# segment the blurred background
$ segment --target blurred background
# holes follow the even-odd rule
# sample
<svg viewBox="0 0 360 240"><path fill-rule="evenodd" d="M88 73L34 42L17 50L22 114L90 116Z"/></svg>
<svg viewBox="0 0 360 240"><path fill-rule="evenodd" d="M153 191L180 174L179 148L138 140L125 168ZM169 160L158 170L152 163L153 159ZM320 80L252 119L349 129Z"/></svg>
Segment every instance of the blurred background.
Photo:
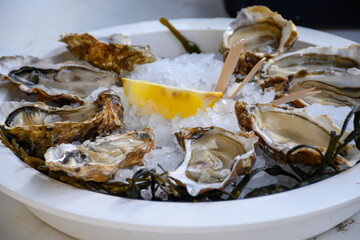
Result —
<svg viewBox="0 0 360 240"><path fill-rule="evenodd" d="M360 5L360 1L354 0L294 0L290 1L284 0L224 0L224 6L230 17L235 17L238 10L244 7L255 5L264 5L270 8L270 9L279 13L286 19L292 20L297 25L324 31L350 39L357 42L360 42L360 23L358 15Z"/></svg>
<svg viewBox="0 0 360 240"><path fill-rule="evenodd" d="M0 0L0 7L1 11L0 18L0 56L10 55L41 54L41 49L49 43L56 42L62 32L81 32L94 30L117 25L152 20L158 20L161 16L169 19L196 18L235 17L237 11L242 7L258 4L266 5L271 9L278 12L288 19L292 19L296 25L314 28L348 38L360 43L360 23L358 15L359 2L355 0L301 0L297 1L275 0L270 1L240 0L95 0ZM49 226L35 217L21 204L0 192L0 239L13 240L68 240L72 239ZM360 215L359 212L352 220L356 223L349 225L347 232L340 232L334 229L317 238L319 240L333 240L337 239L350 240L358 239L360 235Z"/></svg>
<svg viewBox="0 0 360 240"><path fill-rule="evenodd" d="M278 11L284 18L293 20L292 21L297 25L314 28L359 28L360 24L357 13L358 13L359 2L355 0L300 0L296 1L276 0L224 0L226 10L231 17L235 17L237 10L247 6L258 5L263 5L267 6L274 11Z"/></svg>
<svg viewBox="0 0 360 240"><path fill-rule="evenodd" d="M36 54L43 45L58 40L60 33L65 32L80 32L94 30L106 27L142 21L157 20L161 17L165 17L169 19L194 18L235 17L237 11L242 7L258 4L267 5L271 9L278 12L288 19L292 19L295 24L319 29L360 42L360 23L357 12L360 4L357 0L301 0L297 1L275 0L157 0L50 0L0 0L0 8L2 12L0 16L0 55L31 54Z"/></svg>

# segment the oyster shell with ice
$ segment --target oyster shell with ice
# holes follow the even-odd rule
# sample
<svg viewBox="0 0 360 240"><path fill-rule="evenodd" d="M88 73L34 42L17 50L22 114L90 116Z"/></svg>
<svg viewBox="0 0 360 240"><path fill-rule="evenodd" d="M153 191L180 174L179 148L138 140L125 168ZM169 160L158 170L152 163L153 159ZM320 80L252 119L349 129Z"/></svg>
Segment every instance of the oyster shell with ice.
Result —
<svg viewBox="0 0 360 240"><path fill-rule="evenodd" d="M77 59L83 60L100 69L108 71L113 71L117 73L121 73L125 70L128 71L132 71L135 65L140 64L150 63L156 60L155 56L151 53L148 46L128 45L128 38L124 45L124 43L107 43L99 40L87 33L81 34L68 34L61 36L60 41L67 44L67 48ZM115 40L119 42L119 38L125 39L120 35L116 35Z"/></svg>
<svg viewBox="0 0 360 240"><path fill-rule="evenodd" d="M13 139L31 155L42 158L47 148L62 143L70 143L76 141L84 141L95 137L102 134L110 133L123 127L123 108L121 104L119 96L109 89L100 93L97 100L92 103L85 103L76 107L65 106L61 108L47 106L42 102L24 105L18 102L20 107L17 108L9 114L3 124L0 124L0 128L2 132L9 140ZM6 103L2 103L2 107L6 107Z"/></svg>
<svg viewBox="0 0 360 240"><path fill-rule="evenodd" d="M289 150L301 144L311 145L323 152L327 149L331 137L330 135L331 131L340 132L340 129L334 125L329 117L325 115L313 116L305 111L305 109L297 109L285 107L281 107L269 104L260 104L250 105L238 100L235 106L237 118L241 129L248 131L254 131L259 138L260 147L271 157L281 163L286 163L286 155ZM320 154L314 150L307 148L303 148L296 151L289 160L313 166L321 162ZM349 161L355 150L355 146L351 145L347 145L336 159L336 163L352 166L353 162ZM339 144L343 143L340 139Z"/></svg>
<svg viewBox="0 0 360 240"><path fill-rule="evenodd" d="M78 102L82 103L86 97L90 95L93 91L101 87L109 88L114 85L121 86L121 78L114 73L103 71L93 67L75 62L66 62L57 64L53 64L50 60L41 59L29 56L14 56L12 57L4 57L0 58L0 79L4 80L8 80L18 86L20 90L26 93L35 95L39 101L51 101L63 103L74 102Z"/></svg>
<svg viewBox="0 0 360 240"><path fill-rule="evenodd" d="M307 104L318 103L339 106L350 105L359 105L360 101L360 44L354 44L344 47L311 47L293 52L283 54L271 59L264 65L256 79L259 85L265 88L273 88L277 91L282 92L280 95L314 87L322 92L308 97L296 103L302 106Z"/></svg>
<svg viewBox="0 0 360 240"><path fill-rule="evenodd" d="M221 50L226 57L232 45L243 39L245 40L244 50L247 52L240 57L240 58L237 72L243 75L248 73L259 60L264 57L270 58L286 51L291 47L298 37L295 25L290 21L286 20L279 14L264 6L253 6L251 7L245 8L238 12L237 17L229 26L223 35L223 40Z"/></svg>
<svg viewBox="0 0 360 240"><path fill-rule="evenodd" d="M141 165L143 156L155 147L155 140L153 131L151 127L146 127L144 130L140 131L135 130L130 132L126 132L121 134L110 135L105 137L98 137L93 141L88 140L80 145L70 144L65 143L49 148L45 154L45 163L52 171L64 171L76 177L87 181L106 182L116 175L119 169L136 165Z"/></svg>
<svg viewBox="0 0 360 240"><path fill-rule="evenodd" d="M256 159L255 150L255 145L258 139L253 132L243 132L239 134L233 133L217 127L199 128L184 128L175 134L179 143L185 151L185 158L178 168L173 171L169 172L169 176L180 180L186 187L190 195L195 196L211 189L223 189L227 183L239 175L248 173L252 167Z"/></svg>

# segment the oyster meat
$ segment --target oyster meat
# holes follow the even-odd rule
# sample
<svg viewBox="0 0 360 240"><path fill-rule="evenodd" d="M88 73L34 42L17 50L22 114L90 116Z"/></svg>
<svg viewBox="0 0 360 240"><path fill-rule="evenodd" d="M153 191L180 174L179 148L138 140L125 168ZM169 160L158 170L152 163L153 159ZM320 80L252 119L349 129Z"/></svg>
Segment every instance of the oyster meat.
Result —
<svg viewBox="0 0 360 240"><path fill-rule="evenodd" d="M290 93L297 91L314 87L322 92L317 94L304 98L302 102L296 102L302 106L307 104L318 103L339 106L350 105L359 105L360 101L360 44L355 44L344 47L311 47L293 52L280 55L270 60L264 65L256 79L259 85L265 88L273 88L281 94Z"/></svg>
<svg viewBox="0 0 360 240"><path fill-rule="evenodd" d="M100 69L108 71L113 71L117 73L121 73L125 70L131 72L136 64L142 64L154 62L156 59L154 55L150 51L148 46L143 47L143 46L132 45L117 43L108 43L100 41L94 37L87 33L82 34L68 34L61 36L60 41L66 44L69 51L78 59L83 60ZM116 41L119 41L119 35L117 35Z"/></svg>
<svg viewBox="0 0 360 240"><path fill-rule="evenodd" d="M51 101L63 103L74 102L82 103L86 97L90 95L95 90L101 87L109 88L114 85L121 86L121 78L113 73L100 70L90 66L74 62L69 62L54 64L49 61L29 56L15 56L13 57L4 57L0 58L0 79L9 81L17 85L21 91L30 94L34 94L39 101Z"/></svg>
<svg viewBox="0 0 360 240"><path fill-rule="evenodd" d="M291 21L285 20L282 16L275 12L264 6L253 6L251 7L245 8L238 12L237 17L229 26L223 35L223 40L221 50L226 57L232 45L243 39L245 40L244 50L247 52L240 57L240 58L237 72L243 75L248 73L259 60L264 57L270 58L286 51L291 47L298 37L296 27Z"/></svg>
<svg viewBox="0 0 360 240"><path fill-rule="evenodd" d="M259 145L269 156L281 163L286 163L286 155L289 150L299 145L304 144L314 146L323 152L326 150L330 141L330 135L331 131L340 132L340 129L334 125L329 117L325 115L317 116L313 116L302 109L297 109L277 106L269 104L260 104L250 105L238 100L235 106L237 118L241 129L248 131L254 131L259 138ZM320 154L314 150L307 148L303 148L295 152L289 160L312 166L321 163ZM350 159L356 147L350 144L340 153L336 160L338 164L353 165ZM340 140L339 145L343 142Z"/></svg>
<svg viewBox="0 0 360 240"><path fill-rule="evenodd" d="M120 134L111 135L104 137L98 137L93 141L88 140L80 145L70 144L63 143L54 147L50 147L45 154L46 166L48 166L50 170L57 171L64 171L78 178L88 181L104 182L108 181L114 176L115 176L119 169L136 165L141 165L143 156L155 147L155 140L153 131L151 127L147 127L141 131L136 130Z"/></svg>
<svg viewBox="0 0 360 240"><path fill-rule="evenodd" d="M169 176L177 179L184 183L190 195L195 196L212 189L223 189L227 183L239 175L248 173L252 167L256 159L255 150L255 145L258 139L253 132L244 132L237 134L227 131L221 128L215 127L199 128L183 128L175 134L178 141L181 146L185 151L185 158L178 168L173 171L169 172Z"/></svg>
<svg viewBox="0 0 360 240"><path fill-rule="evenodd" d="M119 96L109 89L100 93L97 100L92 103L85 103L77 107L73 107L65 106L61 108L47 106L42 102L30 105L23 106L15 110L8 115L4 123L0 124L0 128L3 134L10 140L15 139L19 145L25 149L29 155L40 157L42 158L47 148L62 143L70 143L76 141L84 141L95 137L102 134L110 133L123 127L123 108L121 104Z"/></svg>

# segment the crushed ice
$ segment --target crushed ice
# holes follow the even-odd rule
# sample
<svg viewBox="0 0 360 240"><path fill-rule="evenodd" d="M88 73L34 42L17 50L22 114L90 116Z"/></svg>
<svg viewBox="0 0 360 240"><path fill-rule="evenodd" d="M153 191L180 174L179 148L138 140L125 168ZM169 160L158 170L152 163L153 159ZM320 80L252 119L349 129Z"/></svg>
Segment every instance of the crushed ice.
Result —
<svg viewBox="0 0 360 240"><path fill-rule="evenodd" d="M134 173L141 168L156 169L160 174L162 170L158 165L169 172L174 169L183 161L184 153L177 142L174 133L178 131L183 127L200 127L217 126L233 132L240 132L235 114L234 107L236 100L241 100L250 104L261 103L266 103L272 101L275 95L274 91L263 91L255 82L249 82L243 89L234 100L228 99L222 99L216 103L212 109L210 108L205 112L199 110L196 115L183 119L179 117L175 117L171 120L165 119L160 115L155 113L150 116L138 116L136 106L130 106L126 99L125 95L122 88L112 87L120 96L124 109L124 116L125 130L142 129L147 126L151 126L154 130L156 142L156 148L144 156L144 165L120 170L114 181L124 181L128 178L131 178ZM159 59L155 62L148 64L136 66L134 71L124 77L132 79L144 80L168 85L207 91L212 91L215 87L223 65L223 62L217 59L214 53L208 53L204 54L185 54L173 59ZM314 104L306 108L313 115L328 114L337 126L341 126L350 108L344 107L325 106L317 104ZM249 192L256 187L278 183L286 183L289 178L278 178L262 173L258 173L252 180L243 191L242 196ZM272 161L261 151L257 149L257 159L254 169L264 166ZM149 191L143 191L141 194L146 200L151 198ZM161 193L157 193L161 198L166 199ZM229 82L235 82L234 76Z"/></svg>

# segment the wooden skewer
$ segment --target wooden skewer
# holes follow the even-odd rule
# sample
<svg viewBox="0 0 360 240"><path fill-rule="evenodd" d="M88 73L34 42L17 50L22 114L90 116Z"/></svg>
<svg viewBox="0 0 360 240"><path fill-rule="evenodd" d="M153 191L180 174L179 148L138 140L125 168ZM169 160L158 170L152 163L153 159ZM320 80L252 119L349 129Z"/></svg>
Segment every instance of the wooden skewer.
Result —
<svg viewBox="0 0 360 240"><path fill-rule="evenodd" d="M299 99L303 98L310 95L316 94L322 92L320 91L312 91L315 90L315 87L312 88L303 90L296 92L293 93L284 97L274 100L270 102L271 104L278 105L286 103Z"/></svg>
<svg viewBox="0 0 360 240"><path fill-rule="evenodd" d="M236 44L235 48L234 45L231 47L228 55L223 66L217 85L214 91L219 93L219 91L224 92L228 85L232 74L236 66L241 53L241 51L245 42L243 38Z"/></svg>
<svg viewBox="0 0 360 240"><path fill-rule="evenodd" d="M240 90L244 87L247 82L249 82L260 68L265 61L267 59L264 57L253 67L249 73L241 83L236 83L229 87L228 93L226 94L230 97L228 98L232 98L237 95Z"/></svg>

